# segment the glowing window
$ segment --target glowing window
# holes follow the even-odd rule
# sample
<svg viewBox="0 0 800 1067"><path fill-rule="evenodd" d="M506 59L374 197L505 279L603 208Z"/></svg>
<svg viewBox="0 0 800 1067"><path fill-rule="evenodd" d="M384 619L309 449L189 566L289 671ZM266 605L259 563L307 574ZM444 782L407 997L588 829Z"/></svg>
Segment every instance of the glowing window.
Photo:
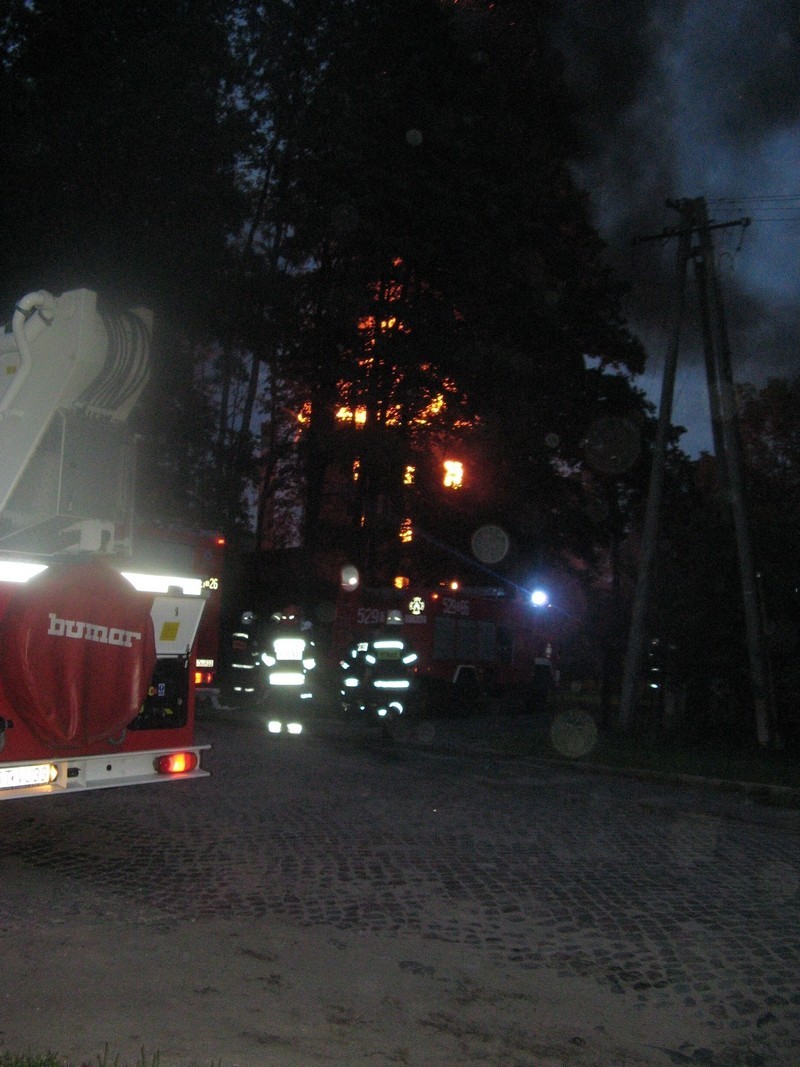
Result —
<svg viewBox="0 0 800 1067"><path fill-rule="evenodd" d="M407 465L404 470L403 483L405 485L413 485L415 482L415 465Z"/></svg>
<svg viewBox="0 0 800 1067"><path fill-rule="evenodd" d="M464 471L462 462L455 460L444 460L444 470L443 485L448 488L452 488L456 489L462 487Z"/></svg>
<svg viewBox="0 0 800 1067"><path fill-rule="evenodd" d="M413 539L413 530L410 518L408 518L402 521L399 533L400 540L404 543L410 543Z"/></svg>

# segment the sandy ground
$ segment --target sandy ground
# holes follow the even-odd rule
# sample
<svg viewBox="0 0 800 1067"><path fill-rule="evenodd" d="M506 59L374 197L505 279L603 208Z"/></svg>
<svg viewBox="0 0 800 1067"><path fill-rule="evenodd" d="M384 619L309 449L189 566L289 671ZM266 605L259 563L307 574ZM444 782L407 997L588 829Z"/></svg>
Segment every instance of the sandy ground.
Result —
<svg viewBox="0 0 800 1067"><path fill-rule="evenodd" d="M565 1064L605 1067L702 1061L703 1035L700 1021L674 1015L674 1004L641 1008L592 981L494 966L458 946L422 938L333 931L327 927L291 927L264 920L247 924L222 921L151 925L111 922L19 931L3 937L1 1049L60 1052L78 1064L96 1064L107 1043L111 1058L135 1066L158 1051L160 1067L299 1067L320 1064L498 1065L548 1067Z"/></svg>

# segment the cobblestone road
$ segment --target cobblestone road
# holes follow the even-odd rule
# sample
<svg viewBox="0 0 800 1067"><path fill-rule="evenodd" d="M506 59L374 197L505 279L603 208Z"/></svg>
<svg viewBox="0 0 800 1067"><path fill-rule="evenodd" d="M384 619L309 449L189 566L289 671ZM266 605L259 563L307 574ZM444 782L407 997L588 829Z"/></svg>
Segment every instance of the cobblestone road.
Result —
<svg viewBox="0 0 800 1067"><path fill-rule="evenodd" d="M399 977L438 980L444 998L441 956L492 969L494 988L515 997L514 1042L510 1040L499 1000L492 1009L505 1043L494 1043L490 1032L468 1034L467 987L461 981L461 1011L428 1005L429 1046L396 1040L389 1051L364 1051L343 1019L336 1020L341 1050L334 1056L331 1044L248 1054L240 1049L221 1066L328 1062L485 1063L708 1064L714 1067L795 1067L800 1056L800 812L760 807L745 797L575 772L568 768L429 751L331 727L298 740L269 738L258 720L230 714L203 722L200 732L212 742L207 781L0 804L3 938L114 923L149 929L224 921L245 930L266 922L284 930L323 933L328 947L375 935L385 944L415 945L419 951L398 954L382 995L385 1002ZM564 993L550 1020L562 1043L535 1047L525 1029L525 989L558 990ZM643 1021L635 1048L610 1036L612 1006ZM579 1017L568 990L596 990L598 1018ZM0 1051L18 1031L0 1026ZM200 1049L185 1048L184 1063L194 1063ZM608 1040L594 1048L592 1033Z"/></svg>

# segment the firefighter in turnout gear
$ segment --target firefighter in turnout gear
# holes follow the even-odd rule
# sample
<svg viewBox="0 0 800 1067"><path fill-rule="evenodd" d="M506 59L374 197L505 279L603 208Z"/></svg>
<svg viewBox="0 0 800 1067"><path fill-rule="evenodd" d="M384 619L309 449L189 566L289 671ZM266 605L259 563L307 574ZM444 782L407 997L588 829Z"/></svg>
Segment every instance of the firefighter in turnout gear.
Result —
<svg viewBox="0 0 800 1067"><path fill-rule="evenodd" d="M289 733L300 733L302 725L293 721L284 723L284 718L296 719L300 706L311 702L313 695L311 680L316 664L314 644L311 638L311 624L304 620L300 609L292 605L283 611L273 613L265 647L260 659L266 668L267 680L267 701L278 717L270 723L270 731L279 733L285 726Z"/></svg>
<svg viewBox="0 0 800 1067"><path fill-rule="evenodd" d="M361 642L352 648L347 659L342 659L343 678L342 697L346 709L364 711L376 715L385 729L406 710L412 692L417 655L402 635L402 614L397 608L387 611L385 624L376 631L367 642Z"/></svg>

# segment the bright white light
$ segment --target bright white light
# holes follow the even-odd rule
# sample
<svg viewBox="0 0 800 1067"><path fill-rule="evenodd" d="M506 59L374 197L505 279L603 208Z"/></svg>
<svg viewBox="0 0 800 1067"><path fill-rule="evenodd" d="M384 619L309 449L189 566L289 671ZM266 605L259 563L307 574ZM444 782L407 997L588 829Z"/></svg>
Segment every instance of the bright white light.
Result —
<svg viewBox="0 0 800 1067"><path fill-rule="evenodd" d="M301 723L291 722L287 724L287 729L288 733L294 735L298 735L302 733L303 727Z"/></svg>
<svg viewBox="0 0 800 1067"><path fill-rule="evenodd" d="M138 591L165 594L172 588L180 588L184 595L200 596L202 591L202 579L183 576L174 576L156 575L133 572L120 572Z"/></svg>
<svg viewBox="0 0 800 1067"><path fill-rule="evenodd" d="M29 786L48 785L56 780L58 773L58 768L53 764L38 764L36 765L26 765L0 769L0 789L20 788Z"/></svg>
<svg viewBox="0 0 800 1067"><path fill-rule="evenodd" d="M407 680L397 680L379 679L374 681L375 688L384 689L408 689L411 683Z"/></svg>
<svg viewBox="0 0 800 1067"><path fill-rule="evenodd" d="M546 606L549 602L549 596L544 590L538 589L532 592L531 597L531 601L534 606L539 607Z"/></svg>
<svg viewBox="0 0 800 1067"><path fill-rule="evenodd" d="M353 590L358 587L360 579L358 570L355 566L347 565L342 568L341 573L340 582L343 589L349 590Z"/></svg>
<svg viewBox="0 0 800 1067"><path fill-rule="evenodd" d="M282 722L275 720L270 720L267 725L268 730L270 733L277 734L281 732L282 728Z"/></svg>
<svg viewBox="0 0 800 1067"><path fill-rule="evenodd" d="M26 582L37 574L47 569L46 565L30 563L9 561L0 561L0 581L4 581L22 583Z"/></svg>

